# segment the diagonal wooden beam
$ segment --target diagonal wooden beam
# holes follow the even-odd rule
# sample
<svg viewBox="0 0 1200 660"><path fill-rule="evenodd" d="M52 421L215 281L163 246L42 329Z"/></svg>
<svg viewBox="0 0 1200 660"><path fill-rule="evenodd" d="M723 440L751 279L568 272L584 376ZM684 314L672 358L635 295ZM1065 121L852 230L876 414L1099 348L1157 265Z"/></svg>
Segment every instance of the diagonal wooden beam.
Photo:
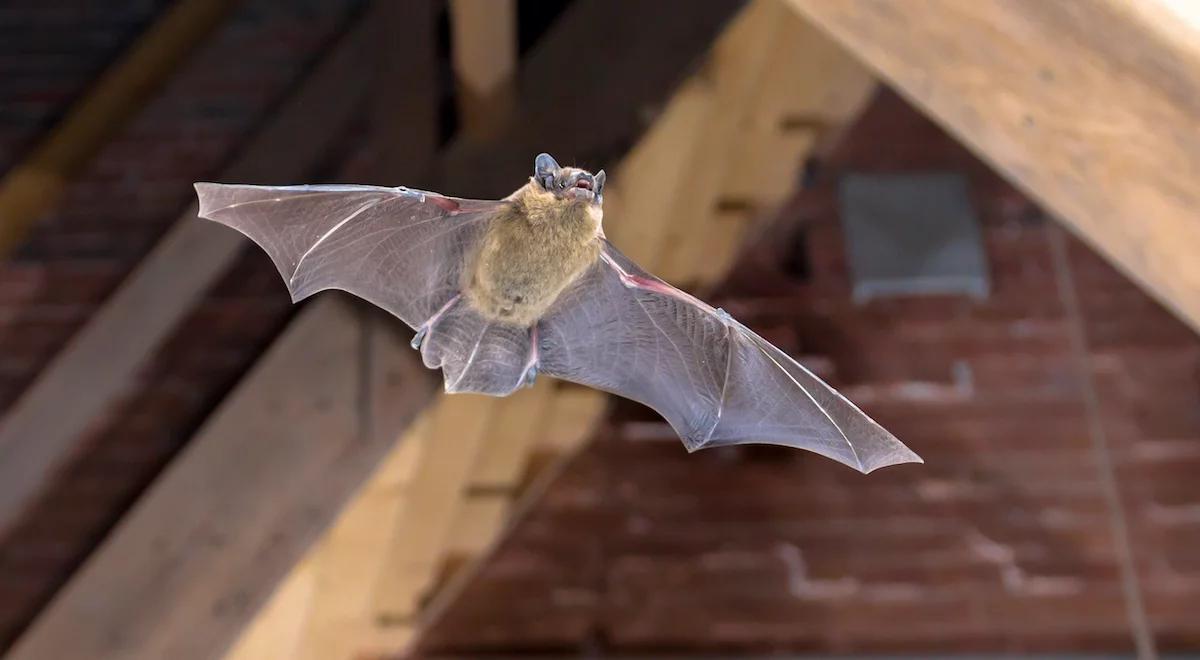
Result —
<svg viewBox="0 0 1200 660"><path fill-rule="evenodd" d="M389 326L373 336L362 333L363 308L356 309L340 298L326 297L307 307L120 524L8 654L10 658L211 658L224 650L299 555L324 530L349 495L393 443L396 432L422 408L435 387L430 373L414 361L404 339L393 335ZM362 375L369 366L370 384Z"/></svg>
<svg viewBox="0 0 1200 660"><path fill-rule="evenodd" d="M793 9L836 38L985 160L1060 217L1083 238L1191 326L1200 331L1200 184L1200 130L1200 53L1195 34L1162 0L1133 3L1111 0L1078 3L1029 0L938 0L834 2L823 0L789 0Z"/></svg>
<svg viewBox="0 0 1200 660"><path fill-rule="evenodd" d="M289 657L334 660L394 654L413 640L432 600L434 607L468 575L470 563L489 549L523 501L541 492L547 479L580 447L607 406L601 392L544 381L505 400L464 396L442 397L413 424L377 472L347 506L334 525L283 582L225 659L254 660L277 657L282 649L298 649ZM493 431L481 434L481 423Z"/></svg>
<svg viewBox="0 0 1200 660"><path fill-rule="evenodd" d="M80 100L23 163L13 168L0 182L0 257L5 256L20 243L36 220L52 209L69 181L110 137L115 135L167 78L219 24L238 0L179 0L139 38L117 62L101 75L91 91Z"/></svg>
<svg viewBox="0 0 1200 660"><path fill-rule="evenodd" d="M28 504L37 497L50 475L71 456L86 432L134 383L139 370L209 286L225 271L244 244L236 234L196 219L194 207L189 209L122 285L18 399L0 421L0 534L11 528ZM356 99L364 98L370 81L357 73L369 59L370 15L366 17L320 64L278 114L224 174L228 179L283 183L305 175L323 157L354 113Z"/></svg>

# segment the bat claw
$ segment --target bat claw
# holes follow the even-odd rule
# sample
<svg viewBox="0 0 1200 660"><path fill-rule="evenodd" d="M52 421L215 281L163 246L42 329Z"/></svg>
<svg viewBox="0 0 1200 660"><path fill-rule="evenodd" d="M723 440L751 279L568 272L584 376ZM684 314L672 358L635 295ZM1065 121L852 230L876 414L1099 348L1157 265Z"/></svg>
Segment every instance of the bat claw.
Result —
<svg viewBox="0 0 1200 660"><path fill-rule="evenodd" d="M436 312L431 316L418 328L414 337L409 345L415 350L419 350L428 333L443 315L461 299L461 293L455 295L448 301Z"/></svg>
<svg viewBox="0 0 1200 660"><path fill-rule="evenodd" d="M416 333L410 343L411 348L415 350L419 350L426 335L428 330L428 327L421 327Z"/></svg>

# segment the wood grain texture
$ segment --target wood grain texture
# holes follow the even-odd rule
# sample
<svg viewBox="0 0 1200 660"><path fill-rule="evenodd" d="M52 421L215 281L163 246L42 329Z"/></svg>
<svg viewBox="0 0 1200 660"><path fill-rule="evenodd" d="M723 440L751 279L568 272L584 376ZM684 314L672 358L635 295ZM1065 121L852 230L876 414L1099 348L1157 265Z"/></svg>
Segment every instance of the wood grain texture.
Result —
<svg viewBox="0 0 1200 660"><path fill-rule="evenodd" d="M360 370L369 335L362 332L363 313L335 297L323 297L306 308L122 522L14 647L9 658L119 657L124 658L210 658L223 652L289 569L296 564L394 442L399 428L422 408L435 387L429 373L417 364L399 337L380 338L370 354L373 362L387 366L388 408L375 414L366 403L372 395Z"/></svg>
<svg viewBox="0 0 1200 660"><path fill-rule="evenodd" d="M717 45L705 71L714 91L714 111L710 126L701 139L705 152L698 160L698 180L691 193L674 208L681 216L670 223L675 232L668 238L661 276L692 286L712 286L724 278L747 233L794 190L802 164L822 139L845 128L860 114L876 85L870 73L834 42L792 14L782 2L757 2ZM684 239L679 232L695 234Z"/></svg>
<svg viewBox="0 0 1200 660"><path fill-rule="evenodd" d="M1200 52L1171 14L1152 2L1135 5L1112 0L1078 3L1029 0L914 0L902 3L867 0L851 3L816 0L788 0L794 9L832 35L989 163L1064 220L1078 234L1194 328L1200 329L1200 150Z"/></svg>
<svg viewBox="0 0 1200 660"><path fill-rule="evenodd" d="M406 502L395 528L394 538L390 542L391 554L379 576L376 609L384 622L406 622L417 614L429 583L434 577L446 545L473 466L494 422L495 414L501 404L499 399L482 395L464 394L441 398L432 419L413 482L405 494Z"/></svg>

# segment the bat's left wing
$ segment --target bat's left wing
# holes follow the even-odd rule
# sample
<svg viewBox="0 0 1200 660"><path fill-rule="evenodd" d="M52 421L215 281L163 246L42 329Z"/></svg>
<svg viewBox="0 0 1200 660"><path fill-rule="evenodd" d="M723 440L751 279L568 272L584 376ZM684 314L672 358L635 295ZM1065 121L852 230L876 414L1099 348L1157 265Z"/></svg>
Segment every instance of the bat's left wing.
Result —
<svg viewBox="0 0 1200 660"><path fill-rule="evenodd" d="M571 287L539 325L539 368L541 372L633 399L655 409L674 427L689 451L714 446L748 443L776 444L808 449L866 473L880 467L922 460L854 405L797 362L726 314L650 275L605 241L601 259Z"/></svg>

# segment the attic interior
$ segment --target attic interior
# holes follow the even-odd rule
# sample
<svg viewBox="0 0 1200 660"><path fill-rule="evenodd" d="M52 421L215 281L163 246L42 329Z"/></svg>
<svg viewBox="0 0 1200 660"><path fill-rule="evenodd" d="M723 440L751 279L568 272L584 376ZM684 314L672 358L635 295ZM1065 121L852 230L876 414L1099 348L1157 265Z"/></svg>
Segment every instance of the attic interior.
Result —
<svg viewBox="0 0 1200 660"><path fill-rule="evenodd" d="M1200 21L1186 1L916 0L560 0L133 0L112 4L7 0L0 12L0 654L14 660L57 658L744 658L895 657L1200 658L1200 224ZM293 306L270 261L233 231L197 219L192 182L401 184L466 197L499 198L523 183L539 151L591 169L608 169L604 234L647 270L720 306L820 375L926 460L862 475L812 453L753 444L687 453L666 421L642 405L548 378L508 398L446 394L408 345L412 331L384 312L336 291Z"/></svg>

